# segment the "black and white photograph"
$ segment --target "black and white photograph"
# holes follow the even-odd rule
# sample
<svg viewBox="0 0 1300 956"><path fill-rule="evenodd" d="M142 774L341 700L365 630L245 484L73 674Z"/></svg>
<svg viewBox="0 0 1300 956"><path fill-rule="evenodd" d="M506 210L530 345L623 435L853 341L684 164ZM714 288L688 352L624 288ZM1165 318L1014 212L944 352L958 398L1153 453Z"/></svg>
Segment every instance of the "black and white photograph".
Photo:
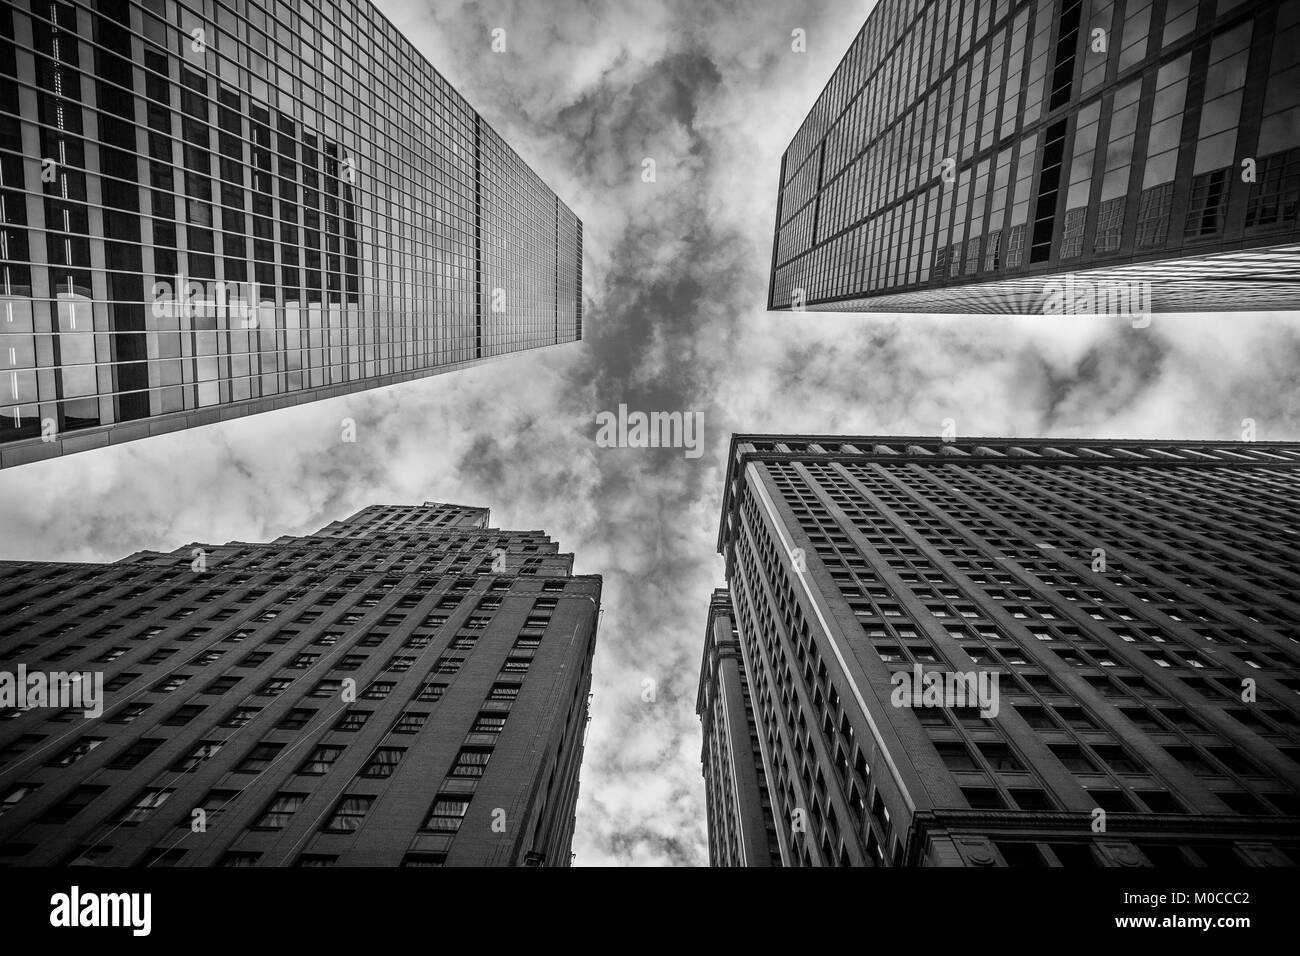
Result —
<svg viewBox="0 0 1300 956"><path fill-rule="evenodd" d="M962 936L963 920L1015 900L1021 924L1058 937L1248 943L1251 930L1280 931L1300 860L1300 0L0 0L0 928L50 941L273 942L336 941L333 919L389 909L396 929L501 895L545 908L473 917L506 931L559 916L559 892L631 921L663 908L671 891L735 916L796 918L782 892ZM634 905L622 879L539 881L512 868L859 868L832 878L703 873L645 886ZM273 893L314 909L313 927L260 912ZM193 923L195 896L247 901Z"/></svg>

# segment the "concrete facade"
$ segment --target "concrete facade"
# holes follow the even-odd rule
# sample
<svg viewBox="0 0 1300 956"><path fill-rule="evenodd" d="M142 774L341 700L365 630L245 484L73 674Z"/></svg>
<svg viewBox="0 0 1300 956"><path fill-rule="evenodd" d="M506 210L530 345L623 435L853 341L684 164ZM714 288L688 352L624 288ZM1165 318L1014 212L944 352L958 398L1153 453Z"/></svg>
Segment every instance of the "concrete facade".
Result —
<svg viewBox="0 0 1300 956"><path fill-rule="evenodd" d="M261 544L192 545L167 554L143 552L109 565L0 562L0 612L7 624L0 645L7 668L103 674L106 700L101 718L89 720L74 708L4 709L0 717L0 862L10 865L410 865L569 865L601 588L600 577L571 575L572 561L544 533L490 529L486 509L429 503L423 506L373 506L310 535Z"/></svg>

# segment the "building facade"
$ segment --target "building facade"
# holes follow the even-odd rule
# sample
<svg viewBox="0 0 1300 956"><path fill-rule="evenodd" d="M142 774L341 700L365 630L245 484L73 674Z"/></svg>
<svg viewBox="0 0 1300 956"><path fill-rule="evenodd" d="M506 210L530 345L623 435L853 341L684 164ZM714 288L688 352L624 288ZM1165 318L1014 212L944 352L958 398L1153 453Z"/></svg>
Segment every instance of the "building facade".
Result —
<svg viewBox="0 0 1300 956"><path fill-rule="evenodd" d="M734 435L731 444L720 536L738 645L779 851L784 865L1001 866L1300 866L1300 604L1296 600L1296 506L1300 496L1300 444ZM725 848L764 822L752 800L731 817L710 811L711 845ZM710 795L737 786L713 760L706 719L705 774Z"/></svg>
<svg viewBox="0 0 1300 956"><path fill-rule="evenodd" d="M1296 309L1295 286L1300 270L1300 6L1271 0L879 0L783 156L769 295L769 309L1148 315L1152 312Z"/></svg>
<svg viewBox="0 0 1300 956"><path fill-rule="evenodd" d="M0 467L454 370L520 351L582 338L582 222L367 0L78 0L4 0L0 13Z"/></svg>
<svg viewBox="0 0 1300 956"><path fill-rule="evenodd" d="M169 553L142 552L108 565L0 562L0 656L9 672L78 674L104 683L98 718L67 700L7 701L0 713L0 864L138 866L344 866L569 865L601 588L600 577L572 575L572 560L543 533L490 529L486 509L428 503L422 506L373 506L310 535L260 544L194 545Z"/></svg>
<svg viewBox="0 0 1300 956"><path fill-rule="evenodd" d="M742 663L737 633L727 590L715 590L710 603L697 704L703 738L701 757L706 784L710 866L765 866L781 865L775 826L764 772L748 679Z"/></svg>

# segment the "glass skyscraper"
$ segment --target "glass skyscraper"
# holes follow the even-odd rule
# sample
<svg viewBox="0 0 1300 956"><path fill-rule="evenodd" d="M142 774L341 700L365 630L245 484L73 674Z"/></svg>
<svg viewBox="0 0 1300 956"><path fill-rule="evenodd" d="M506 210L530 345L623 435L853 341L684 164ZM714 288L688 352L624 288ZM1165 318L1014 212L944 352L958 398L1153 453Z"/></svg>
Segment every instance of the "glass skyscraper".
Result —
<svg viewBox="0 0 1300 956"><path fill-rule="evenodd" d="M582 222L367 0L83 0L0 2L0 467L448 371L517 351L578 340L582 335Z"/></svg>
<svg viewBox="0 0 1300 956"><path fill-rule="evenodd" d="M1300 861L1300 605L1295 601L1300 448L1296 443L734 435L730 448L719 541L729 587L711 603L700 691L711 860L715 865L994 866L1296 866Z"/></svg>
<svg viewBox="0 0 1300 956"><path fill-rule="evenodd" d="M422 506L374 505L311 534L261 543L186 546L170 553L141 552L107 565L0 561L0 654L6 674L79 674L103 684L98 716L45 701L0 704L0 866L100 865L107 866L569 866L601 593L600 577L572 575L573 560L542 532L491 529L487 509L428 503Z"/></svg>
<svg viewBox="0 0 1300 956"><path fill-rule="evenodd" d="M1300 4L1265 0L880 0L783 155L768 308L873 311L1118 313L1295 308L1300 259ZM1063 272L1078 280L1063 290Z"/></svg>

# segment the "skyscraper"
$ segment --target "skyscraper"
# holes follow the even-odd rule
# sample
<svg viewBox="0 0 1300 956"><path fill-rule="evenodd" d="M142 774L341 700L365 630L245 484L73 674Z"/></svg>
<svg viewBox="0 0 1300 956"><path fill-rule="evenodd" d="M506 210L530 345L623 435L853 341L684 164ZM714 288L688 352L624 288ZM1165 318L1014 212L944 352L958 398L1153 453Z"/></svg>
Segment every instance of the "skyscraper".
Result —
<svg viewBox="0 0 1300 956"><path fill-rule="evenodd" d="M765 815L752 799L714 813L713 794L766 783L782 862L787 865L1096 866L1280 866L1300 864L1300 609L1295 600L1300 444L1181 441L1081 441L734 435L731 442L720 537L752 723L732 718L722 731L731 752L744 752L752 733L761 755L754 768L716 762L718 720L706 720L705 777L711 798L710 845L727 848L764 826Z"/></svg>
<svg viewBox="0 0 1300 956"><path fill-rule="evenodd" d="M0 562L1 690L12 694L16 678L43 681L51 693L6 701L0 715L0 865L396 865L569 865L601 588L600 577L571 575L572 561L544 533L490 529L486 509L428 503L418 506L372 506L311 535L258 544L193 545L170 553L141 552L109 565ZM80 674L82 688L104 680L99 719L87 719L85 700L51 696L61 674Z"/></svg>
<svg viewBox="0 0 1300 956"><path fill-rule="evenodd" d="M703 737L701 760L705 770L710 862L712 866L780 866L779 846L765 778L748 677L743 664L728 592L724 589L715 590L710 604L697 702Z"/></svg>
<svg viewBox="0 0 1300 956"><path fill-rule="evenodd" d="M253 2L249 0L4 0L0 13L0 467L454 370L518 351L582 338L582 223L368 0Z"/></svg>
<svg viewBox="0 0 1300 956"><path fill-rule="evenodd" d="M930 311L1148 315L1152 312L1294 308L1300 264L1300 5L1270 0L879 0L783 156L768 308L844 311Z"/></svg>

